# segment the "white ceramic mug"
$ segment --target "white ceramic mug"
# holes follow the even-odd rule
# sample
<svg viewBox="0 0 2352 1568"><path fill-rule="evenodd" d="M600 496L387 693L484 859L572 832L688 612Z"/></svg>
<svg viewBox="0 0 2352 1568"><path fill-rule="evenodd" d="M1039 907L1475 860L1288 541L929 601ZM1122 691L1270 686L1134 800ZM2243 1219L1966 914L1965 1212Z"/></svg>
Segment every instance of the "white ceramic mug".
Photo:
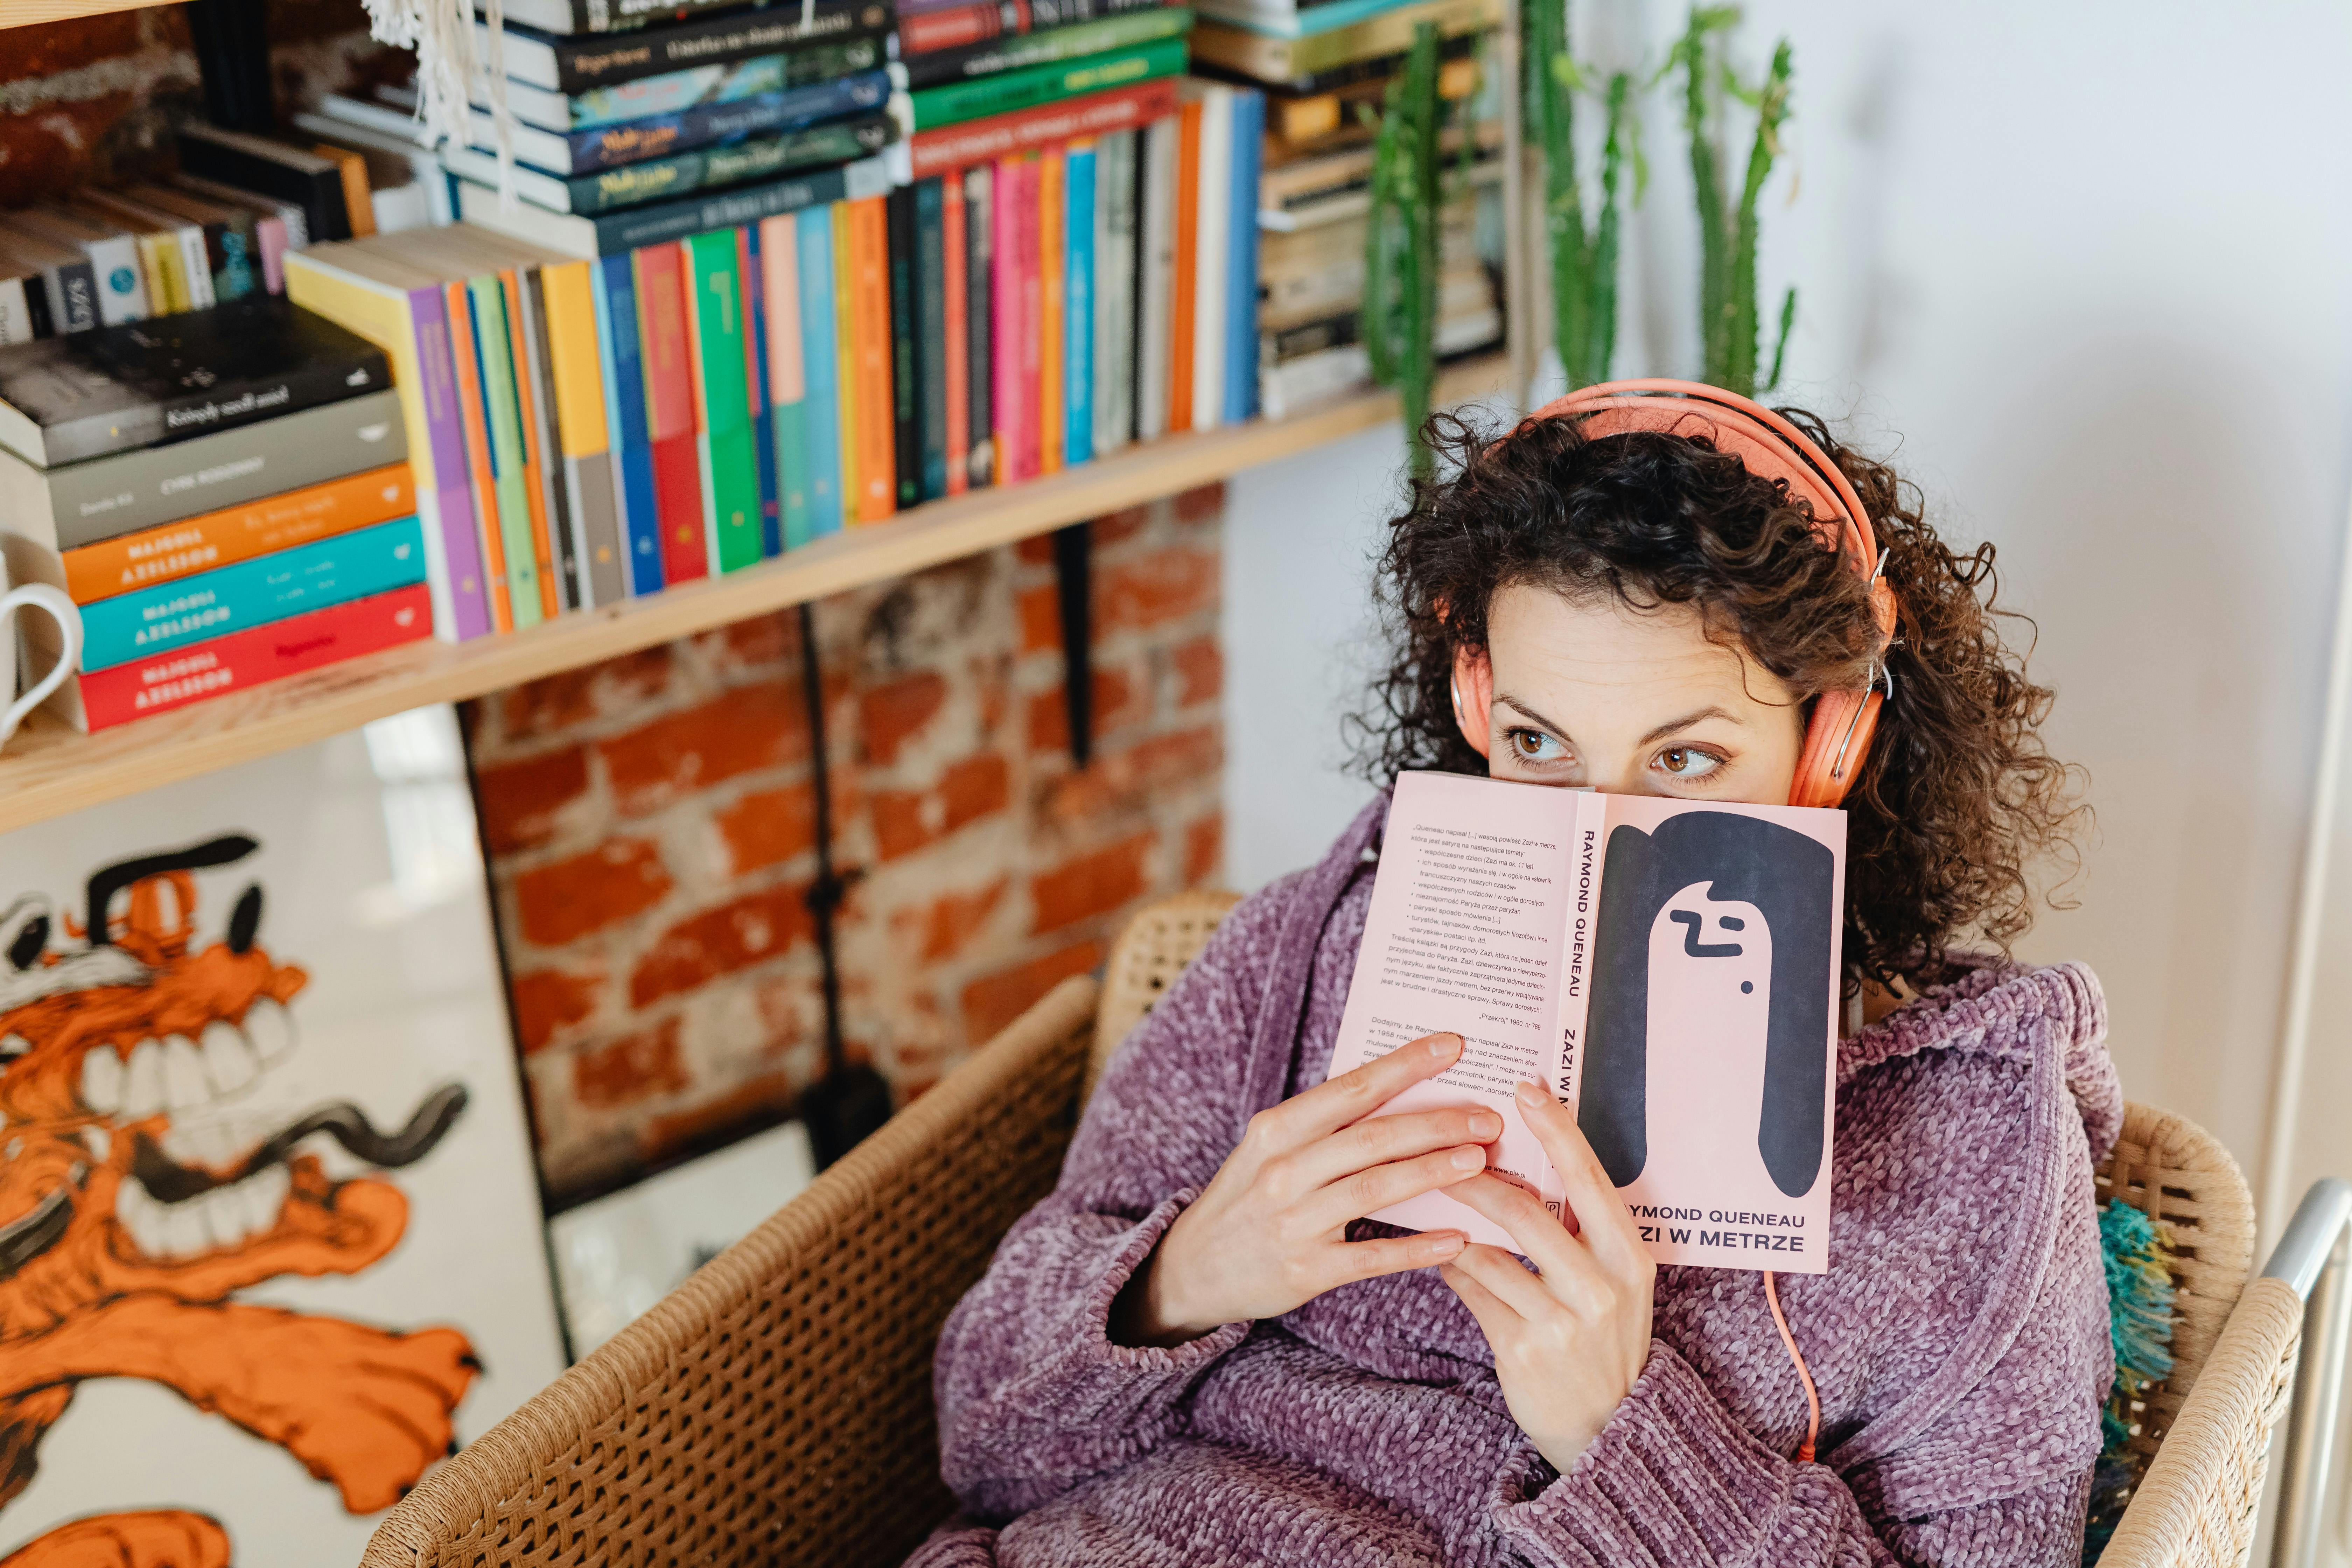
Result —
<svg viewBox="0 0 2352 1568"><path fill-rule="evenodd" d="M20 645L13 619L20 609L34 609L46 614L58 623L62 653L45 676L0 711L0 747L5 747L25 717L77 670L83 640L83 627L78 609L63 590L43 584L26 584L0 595L0 696L16 694ZM7 578L4 566L0 566L0 589L5 589Z"/></svg>

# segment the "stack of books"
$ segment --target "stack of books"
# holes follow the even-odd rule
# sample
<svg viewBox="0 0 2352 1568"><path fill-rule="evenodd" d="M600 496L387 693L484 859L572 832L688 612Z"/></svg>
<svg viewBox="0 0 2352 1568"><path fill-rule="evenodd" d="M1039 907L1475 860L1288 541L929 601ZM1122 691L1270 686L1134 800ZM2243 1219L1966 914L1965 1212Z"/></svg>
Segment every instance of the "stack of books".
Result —
<svg viewBox="0 0 2352 1568"><path fill-rule="evenodd" d="M419 521L393 367L372 343L283 300L257 295L147 323L101 328L0 349L0 539L12 579L60 586L81 608L85 637L79 671L47 705L66 723L93 731L430 635L448 591L445 565ZM46 673L61 651L45 617L24 619L29 679Z"/></svg>
<svg viewBox="0 0 2352 1568"><path fill-rule="evenodd" d="M1360 333L1373 124L1419 23L1433 23L1441 36L1440 96L1454 106L1444 139L1448 174L1460 187L1442 214L1437 351L1447 359L1493 347L1505 336L1500 280L1502 134L1490 45L1505 14L1500 0L1197 0L1203 14L1192 40L1196 68L1255 86L1266 95L1258 357L1261 406L1270 417L1366 384L1371 373ZM1461 173L1464 137L1472 140L1466 176Z"/></svg>

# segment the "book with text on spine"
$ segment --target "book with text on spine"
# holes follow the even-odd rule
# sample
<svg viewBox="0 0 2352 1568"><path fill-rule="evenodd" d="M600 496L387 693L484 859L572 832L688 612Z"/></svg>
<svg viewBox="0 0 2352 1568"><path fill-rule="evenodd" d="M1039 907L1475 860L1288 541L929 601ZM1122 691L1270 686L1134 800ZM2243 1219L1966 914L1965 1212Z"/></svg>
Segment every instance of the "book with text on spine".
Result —
<svg viewBox="0 0 2352 1568"><path fill-rule="evenodd" d="M1391 802L1374 891L1329 1071L1334 1077L1430 1033L1456 1032L1465 1047L1452 1068L1398 1095L1380 1115L1476 1104L1497 1110L1506 1125L1487 1168L1561 1213L1565 1189L1512 1100L1517 1082L1536 1080L1569 1106L1659 1264L1809 1273L1826 1272L1846 819L1843 811L1591 793L1436 773L1403 773ZM1378 1211L1370 1217L1414 1230L1460 1229L1477 1241L1517 1249L1507 1232L1439 1191Z"/></svg>

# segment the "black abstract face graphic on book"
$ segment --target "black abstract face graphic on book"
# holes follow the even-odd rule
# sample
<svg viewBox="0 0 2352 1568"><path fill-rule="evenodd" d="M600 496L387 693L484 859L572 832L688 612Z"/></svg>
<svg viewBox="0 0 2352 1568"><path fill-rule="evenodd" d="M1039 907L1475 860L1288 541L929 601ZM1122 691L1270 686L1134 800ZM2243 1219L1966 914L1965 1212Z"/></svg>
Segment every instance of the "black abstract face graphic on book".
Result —
<svg viewBox="0 0 2352 1568"><path fill-rule="evenodd" d="M1624 824L1610 833L1601 892L1587 1055L1579 1123L1613 1182L1622 1188L1640 1177L1648 1159L1651 1117L1670 1086L1651 1080L1674 1064L1651 1060L1653 962L1662 917L1675 941L1666 947L1680 962L1711 965L1752 957L1759 945L1769 952L1763 980L1740 979L1740 997L1761 1013L1764 1055L1761 1098L1750 1127L1765 1168L1780 1192L1793 1198L1810 1192L1820 1174L1824 1149L1826 1069L1822 1047L1832 1001L1822 977L1831 969L1835 916L1835 857L1818 841L1776 823L1726 812L1698 811L1675 816L1652 832ZM1720 910L1726 904L1748 905L1761 920ZM1695 892L1715 910L1686 907Z"/></svg>

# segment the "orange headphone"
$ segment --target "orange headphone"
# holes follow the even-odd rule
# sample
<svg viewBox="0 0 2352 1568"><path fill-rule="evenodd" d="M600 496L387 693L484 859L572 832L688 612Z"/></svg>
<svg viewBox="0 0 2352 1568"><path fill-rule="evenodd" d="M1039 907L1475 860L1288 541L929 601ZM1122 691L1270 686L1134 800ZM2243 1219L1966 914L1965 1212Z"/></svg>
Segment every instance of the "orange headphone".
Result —
<svg viewBox="0 0 2352 1568"><path fill-rule="evenodd" d="M1876 679L1861 691L1825 691L1816 698L1789 801L1794 806L1834 807L1841 803L1867 752L1881 705L1893 686L1883 655L1897 626L1897 599L1882 574L1883 562L1865 509L1848 479L1825 453L1790 421L1746 397L1695 383L1660 379L1608 383L1570 394L1536 411L1529 419L1578 417L1589 437L1643 430L1703 435L1759 478L1786 482L1792 496L1803 499L1828 542L1843 552L1868 584L1869 601L1882 637L1879 668L1887 687L1883 694ZM1456 652L1454 691L1457 720L1468 742L1483 755L1489 754L1493 673L1487 658L1465 649Z"/></svg>

